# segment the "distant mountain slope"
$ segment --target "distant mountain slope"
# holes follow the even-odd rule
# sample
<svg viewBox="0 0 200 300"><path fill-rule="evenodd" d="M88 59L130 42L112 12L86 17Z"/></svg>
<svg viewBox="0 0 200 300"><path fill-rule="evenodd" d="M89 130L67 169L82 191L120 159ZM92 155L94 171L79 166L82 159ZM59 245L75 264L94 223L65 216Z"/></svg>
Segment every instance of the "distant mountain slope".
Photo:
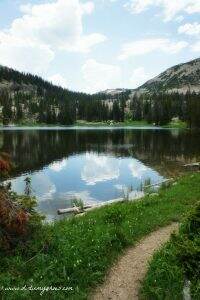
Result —
<svg viewBox="0 0 200 300"><path fill-rule="evenodd" d="M193 92L200 93L200 57L191 61L171 67L154 78L148 81L139 87L135 89L109 89L101 92L109 97L114 97L120 94L125 93L129 93L132 95L136 94L151 93L163 93L161 92L172 93L177 92L180 94L186 94L188 91Z"/></svg>
<svg viewBox="0 0 200 300"><path fill-rule="evenodd" d="M200 58L181 64L174 66L161 73L161 74L152 79L148 81L135 90L143 93L146 92L164 92L171 93L176 92L185 94L187 91L200 93Z"/></svg>

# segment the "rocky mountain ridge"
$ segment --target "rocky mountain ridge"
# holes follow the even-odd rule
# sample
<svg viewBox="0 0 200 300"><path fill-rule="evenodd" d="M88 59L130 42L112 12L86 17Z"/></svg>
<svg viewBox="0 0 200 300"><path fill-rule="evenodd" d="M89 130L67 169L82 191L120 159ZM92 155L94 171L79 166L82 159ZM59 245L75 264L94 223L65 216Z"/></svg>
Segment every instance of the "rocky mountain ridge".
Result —
<svg viewBox="0 0 200 300"><path fill-rule="evenodd" d="M151 93L149 94L158 93L167 93L169 94L174 93L185 94L188 92L193 93L191 92L200 93L200 58L171 67L157 76L149 80L139 87L135 89L109 89L103 92L101 92L109 96L116 96L122 93L129 92L133 95L140 95L146 93Z"/></svg>

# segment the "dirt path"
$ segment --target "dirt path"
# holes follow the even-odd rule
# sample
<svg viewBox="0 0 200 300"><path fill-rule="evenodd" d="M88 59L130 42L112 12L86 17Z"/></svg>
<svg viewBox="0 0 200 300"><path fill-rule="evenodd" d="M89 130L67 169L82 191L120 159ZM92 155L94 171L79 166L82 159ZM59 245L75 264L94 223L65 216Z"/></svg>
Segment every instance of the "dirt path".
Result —
<svg viewBox="0 0 200 300"><path fill-rule="evenodd" d="M112 267L107 276L104 284L98 287L90 298L92 300L105 300L109 299L116 300L134 300L138 299L138 293L140 286L140 282L144 277L147 271L148 266L148 262L151 258L155 250L158 250L162 244L163 244L168 240L170 236L173 231L178 229L178 224L174 223L166 227L160 229L152 233L143 239L135 246L130 248L124 253L116 264Z"/></svg>

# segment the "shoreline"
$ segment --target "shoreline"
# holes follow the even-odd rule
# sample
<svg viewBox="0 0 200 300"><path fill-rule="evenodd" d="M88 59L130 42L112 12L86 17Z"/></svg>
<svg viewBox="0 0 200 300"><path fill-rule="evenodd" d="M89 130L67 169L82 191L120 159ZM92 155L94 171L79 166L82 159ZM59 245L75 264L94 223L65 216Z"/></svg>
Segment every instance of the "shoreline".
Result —
<svg viewBox="0 0 200 300"><path fill-rule="evenodd" d="M132 129L159 130L193 130L187 127L186 128L182 127L173 127L146 125L136 126L138 125L97 125L99 126L93 125L65 125L41 125L37 124L39 125L26 125L20 126L22 125L6 126L0 126L0 130L111 130L128 129Z"/></svg>
<svg viewBox="0 0 200 300"><path fill-rule="evenodd" d="M52 124L36 123L30 123L18 124L0 125L0 129L25 129L29 128L42 129L55 129L53 128L60 129L130 129L134 128L138 129L190 129L186 124L186 123L181 121L177 122L170 122L169 124L163 125L156 125L143 120L141 121L133 121L115 122L109 121L111 122L96 122L78 121L75 123L71 125Z"/></svg>

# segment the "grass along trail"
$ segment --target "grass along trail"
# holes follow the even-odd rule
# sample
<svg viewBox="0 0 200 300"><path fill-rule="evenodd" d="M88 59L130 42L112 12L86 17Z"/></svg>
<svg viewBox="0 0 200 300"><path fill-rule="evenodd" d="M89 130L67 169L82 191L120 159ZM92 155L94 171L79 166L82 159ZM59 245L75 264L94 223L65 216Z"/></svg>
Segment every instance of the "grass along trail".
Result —
<svg viewBox="0 0 200 300"><path fill-rule="evenodd" d="M86 300L98 285L102 283L109 271L118 259L125 251L131 247L137 247L144 237L148 237L151 233L166 227L173 223L182 223L192 208L196 205L200 198L200 191L199 187L200 179L200 172L192 174L190 173L185 176L178 178L176 182L169 187L162 187L159 191L159 195L146 195L141 201L129 201L121 203L117 203L96 209L87 213L80 218L65 219L49 224L44 223L35 231L25 243L20 244L9 253L5 254L0 247L0 287L31 286L73 287L71 291L46 292L40 297L37 291L21 291L16 290L8 291L0 290L0 299L11 300L33 299L56 300ZM122 275L128 274L129 266L129 262L125 270ZM139 253L147 252L142 249ZM184 284L181 277L181 285Z"/></svg>
<svg viewBox="0 0 200 300"><path fill-rule="evenodd" d="M117 300L134 300L138 299L138 295L140 287L140 282L143 280L148 268L148 261L152 258L154 251L158 250L161 246L163 244L169 239L172 232L177 231L178 227L178 223L172 223L171 225L167 226L156 231L152 233L143 239L135 246L130 248L122 255L118 261L110 270L108 274L105 279L105 283L97 288L90 298L92 300L100 300L104 299Z"/></svg>

